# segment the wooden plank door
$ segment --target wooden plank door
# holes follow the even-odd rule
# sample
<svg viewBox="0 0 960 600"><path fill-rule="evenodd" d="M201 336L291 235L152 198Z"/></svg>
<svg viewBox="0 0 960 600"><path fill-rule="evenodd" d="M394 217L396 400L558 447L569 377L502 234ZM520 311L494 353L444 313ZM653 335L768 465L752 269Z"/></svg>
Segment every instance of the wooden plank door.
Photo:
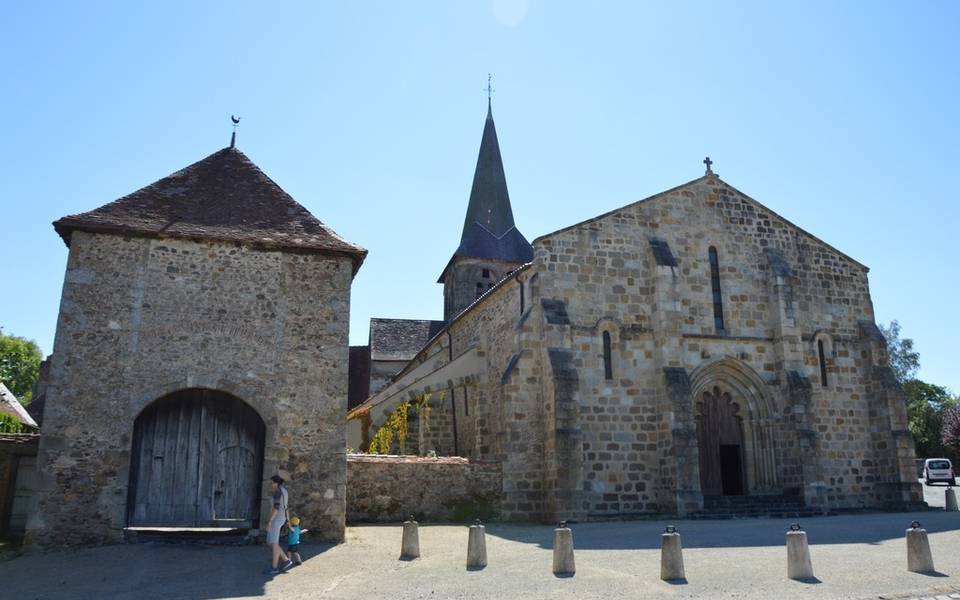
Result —
<svg viewBox="0 0 960 600"><path fill-rule="evenodd" d="M133 489L133 501L129 513L131 523L140 526L191 527L195 525L197 507L195 486L200 422L198 407L187 394L149 405L138 418L135 424L132 459L133 463L131 485Z"/></svg>
<svg viewBox="0 0 960 600"><path fill-rule="evenodd" d="M731 400L730 396L717 390L704 394L697 419L697 437L698 441L701 490L704 496L742 494L742 481L740 477L733 478L730 474L731 452L735 450L739 458L742 450L742 428L737 414L738 408ZM738 458L736 468L740 469L741 462ZM723 477L726 468L727 478Z"/></svg>
<svg viewBox="0 0 960 600"><path fill-rule="evenodd" d="M253 527L257 522L265 426L252 408L233 396L212 390L194 389L181 391L154 402L137 418L134 429L128 521L131 526L160 527L179 527L216 526Z"/></svg>

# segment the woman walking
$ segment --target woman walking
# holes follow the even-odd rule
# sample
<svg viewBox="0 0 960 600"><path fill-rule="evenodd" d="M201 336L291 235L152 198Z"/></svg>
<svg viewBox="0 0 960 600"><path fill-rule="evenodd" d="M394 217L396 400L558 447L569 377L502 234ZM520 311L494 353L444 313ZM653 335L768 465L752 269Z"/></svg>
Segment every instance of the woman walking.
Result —
<svg viewBox="0 0 960 600"><path fill-rule="evenodd" d="M284 486L284 480L278 475L273 475L271 479L271 485L273 506L268 526L266 540L272 551L272 565L267 574L274 575L284 572L291 567L293 563L280 547L280 531L283 525L287 522L289 517L288 504L288 493Z"/></svg>

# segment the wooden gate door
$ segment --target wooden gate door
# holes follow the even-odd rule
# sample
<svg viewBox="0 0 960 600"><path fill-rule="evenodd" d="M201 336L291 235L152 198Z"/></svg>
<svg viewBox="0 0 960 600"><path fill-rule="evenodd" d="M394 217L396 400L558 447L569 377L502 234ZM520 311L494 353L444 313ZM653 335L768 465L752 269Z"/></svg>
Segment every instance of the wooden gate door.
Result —
<svg viewBox="0 0 960 600"><path fill-rule="evenodd" d="M697 419L697 431L701 488L703 495L738 495L744 493L742 482L742 428L737 405L733 403L728 393L722 393L715 387L713 391L704 394Z"/></svg>
<svg viewBox="0 0 960 600"><path fill-rule="evenodd" d="M131 464L130 497L128 504L128 525L142 527L255 527L258 521L265 427L257 413L242 401L226 393L203 389L189 389L163 397L144 409L135 422Z"/></svg>

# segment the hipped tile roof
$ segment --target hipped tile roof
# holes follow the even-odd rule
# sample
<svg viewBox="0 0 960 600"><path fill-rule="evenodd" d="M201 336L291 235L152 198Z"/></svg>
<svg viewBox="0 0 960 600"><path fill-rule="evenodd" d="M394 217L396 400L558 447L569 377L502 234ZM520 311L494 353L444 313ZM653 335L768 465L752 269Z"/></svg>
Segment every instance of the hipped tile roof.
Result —
<svg viewBox="0 0 960 600"><path fill-rule="evenodd" d="M73 230L141 236L217 240L274 249L347 255L352 259L355 274L366 255L366 250L342 238L298 203L237 148L228 147L137 191L89 212L64 217L54 222L54 227L69 247Z"/></svg>

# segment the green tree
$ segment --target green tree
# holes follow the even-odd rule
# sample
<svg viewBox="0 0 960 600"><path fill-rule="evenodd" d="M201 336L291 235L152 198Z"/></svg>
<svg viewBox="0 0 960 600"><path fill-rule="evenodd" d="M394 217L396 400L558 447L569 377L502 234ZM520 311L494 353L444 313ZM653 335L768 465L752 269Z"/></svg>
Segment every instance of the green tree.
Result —
<svg viewBox="0 0 960 600"><path fill-rule="evenodd" d="M907 398L908 420L908 427L915 441L917 456L924 458L942 456L945 452L942 431L945 413L956 406L956 401L946 388L915 379L911 379L903 384L903 390Z"/></svg>
<svg viewBox="0 0 960 600"><path fill-rule="evenodd" d="M886 340L890 365L901 385L914 378L920 367L919 354L914 348L914 341L909 338L900 338L901 328L897 320L893 320L888 326L878 325Z"/></svg>
<svg viewBox="0 0 960 600"><path fill-rule="evenodd" d="M941 434L941 441L944 447L952 451L954 457L960 456L960 396L954 400L954 405L946 409L943 414Z"/></svg>
<svg viewBox="0 0 960 600"><path fill-rule="evenodd" d="M42 354L36 342L12 335L5 335L0 329L0 380L25 407L29 403L32 397L32 388L38 377Z"/></svg>

